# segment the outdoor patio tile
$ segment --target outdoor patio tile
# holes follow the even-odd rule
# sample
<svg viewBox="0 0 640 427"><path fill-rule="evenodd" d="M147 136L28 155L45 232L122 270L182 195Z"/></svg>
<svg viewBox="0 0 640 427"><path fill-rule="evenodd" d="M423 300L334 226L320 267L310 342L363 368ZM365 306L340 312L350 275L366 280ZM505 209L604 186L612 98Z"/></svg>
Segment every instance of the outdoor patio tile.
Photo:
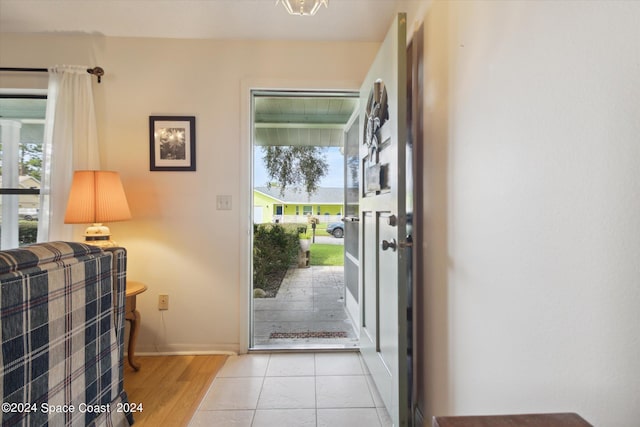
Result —
<svg viewBox="0 0 640 427"><path fill-rule="evenodd" d="M313 294L314 300L319 300L323 298L331 299L333 303L339 302L339 304L343 304L344 299L345 295L343 291L338 291L334 289L327 289L323 290L318 288Z"/></svg>
<svg viewBox="0 0 640 427"><path fill-rule="evenodd" d="M329 308L333 307L337 304L343 304L344 300L337 297L325 296L314 296L313 301L315 307L320 308Z"/></svg>
<svg viewBox="0 0 640 427"><path fill-rule="evenodd" d="M288 276L283 279L283 280L281 284L280 289L290 287L295 285L304 284L309 285L313 283L313 278L309 276Z"/></svg>
<svg viewBox="0 0 640 427"><path fill-rule="evenodd" d="M276 296L276 300L284 300L282 299L291 300L299 300L303 301L307 300L312 297L313 297L314 293L312 289L306 288L292 288L284 291L280 290Z"/></svg>
<svg viewBox="0 0 640 427"><path fill-rule="evenodd" d="M315 284L313 288L314 294L316 294L320 292L324 293L329 292L338 292L344 295L344 292L345 288L343 285L327 284Z"/></svg>
<svg viewBox="0 0 640 427"><path fill-rule="evenodd" d="M270 299L262 298L264 299L254 299L254 310L278 310L282 311L291 310L313 310L313 305L312 301L284 301L280 300Z"/></svg>
<svg viewBox="0 0 640 427"><path fill-rule="evenodd" d="M314 298L330 298L335 301L340 301L344 299L344 292L336 289L316 289L313 293Z"/></svg>
<svg viewBox="0 0 640 427"><path fill-rule="evenodd" d="M311 268L292 268L287 271L286 277L289 278L298 278L296 279L305 278L311 278L313 275L313 269Z"/></svg>
<svg viewBox="0 0 640 427"><path fill-rule="evenodd" d="M296 311L290 310L285 311L265 310L259 310L254 313L254 319L256 322L271 321L284 321L288 322L293 321L340 321L349 320L348 316L344 310L325 310L315 309L311 311L300 310Z"/></svg>
<svg viewBox="0 0 640 427"><path fill-rule="evenodd" d="M349 316L345 310L331 310L333 309L321 310L319 309L313 313L317 319L320 320L341 321L350 320Z"/></svg>
<svg viewBox="0 0 640 427"><path fill-rule="evenodd" d="M343 281L342 277L338 277L330 274L320 274L322 275L318 275L318 277L314 277L313 280L314 285L319 285L323 286L330 285L338 285L342 283Z"/></svg>
<svg viewBox="0 0 640 427"><path fill-rule="evenodd" d="M307 304L310 306L304 308L305 310L311 308L314 301L314 296L310 294L308 295L303 295L293 293L287 294L277 299L276 301L287 306L295 302L297 307L304 307L300 304Z"/></svg>
<svg viewBox="0 0 640 427"><path fill-rule="evenodd" d="M289 269L285 277L286 279L305 280L305 279L310 281L312 279L313 275L312 271L311 269L303 268L292 268L294 269Z"/></svg>
<svg viewBox="0 0 640 427"><path fill-rule="evenodd" d="M310 268L291 268L287 273L275 298L254 298L254 330L253 337L255 345L317 345L321 346L334 344L351 346L357 344L357 335L344 306L344 293L343 266L314 266ZM313 332L346 332L347 338L334 337L328 338L294 336L285 338L270 338L272 332L284 333Z"/></svg>
<svg viewBox="0 0 640 427"><path fill-rule="evenodd" d="M270 322L260 322L254 325L254 336L268 337L272 332L289 332L294 325L299 322L287 322L274 321Z"/></svg>
<svg viewBox="0 0 640 427"><path fill-rule="evenodd" d="M288 324L277 325L282 329L278 332L283 332L287 331L294 332L348 332L349 325L343 322L325 321L306 321L302 322L287 322Z"/></svg>
<svg viewBox="0 0 640 427"><path fill-rule="evenodd" d="M313 295L317 296L318 295L335 294L344 297L345 293L344 288L344 286L337 287L335 286L325 286L323 287L314 287L313 290Z"/></svg>
<svg viewBox="0 0 640 427"><path fill-rule="evenodd" d="M306 279L297 280L293 280L288 284L287 285L285 289L289 289L308 288L312 288L313 284L313 280L312 279L308 279L304 278Z"/></svg>

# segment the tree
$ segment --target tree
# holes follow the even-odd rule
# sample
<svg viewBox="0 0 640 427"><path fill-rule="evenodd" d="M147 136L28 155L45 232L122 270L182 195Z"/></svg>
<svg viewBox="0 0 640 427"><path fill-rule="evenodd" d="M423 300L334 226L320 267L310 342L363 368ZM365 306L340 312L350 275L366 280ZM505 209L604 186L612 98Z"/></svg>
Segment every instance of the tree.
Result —
<svg viewBox="0 0 640 427"><path fill-rule="evenodd" d="M287 187L295 187L302 188L310 195L317 191L320 181L328 172L328 164L326 160L326 155L320 147L310 146L267 146L262 148L264 156L263 157L270 181L275 181L280 187L280 194L283 195Z"/></svg>
<svg viewBox="0 0 640 427"><path fill-rule="evenodd" d="M29 175L40 181L41 180L42 162L42 144L24 143L20 143L20 175Z"/></svg>
<svg viewBox="0 0 640 427"><path fill-rule="evenodd" d="M19 176L31 176L41 182L42 162L42 145L33 143L19 143ZM0 154L0 174L2 173L2 169L1 165L2 155ZM0 144L0 153L2 152L2 144Z"/></svg>

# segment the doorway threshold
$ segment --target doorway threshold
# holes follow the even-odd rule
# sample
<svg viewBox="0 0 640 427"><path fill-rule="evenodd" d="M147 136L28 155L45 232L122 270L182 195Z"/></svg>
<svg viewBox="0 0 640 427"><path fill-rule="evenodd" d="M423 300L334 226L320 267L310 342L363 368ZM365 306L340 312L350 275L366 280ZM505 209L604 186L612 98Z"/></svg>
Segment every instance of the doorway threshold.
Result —
<svg viewBox="0 0 640 427"><path fill-rule="evenodd" d="M257 345L247 350L251 353L268 352L272 353L273 352L320 352L325 351L338 352L342 351L347 352L359 352L359 346L355 344L326 344L310 343L308 344L283 344Z"/></svg>

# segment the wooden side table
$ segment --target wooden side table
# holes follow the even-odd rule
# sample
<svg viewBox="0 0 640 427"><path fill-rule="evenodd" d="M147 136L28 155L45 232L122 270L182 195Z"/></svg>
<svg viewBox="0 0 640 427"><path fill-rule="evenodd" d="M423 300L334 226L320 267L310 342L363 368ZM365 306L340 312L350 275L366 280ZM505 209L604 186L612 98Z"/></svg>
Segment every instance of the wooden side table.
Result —
<svg viewBox="0 0 640 427"><path fill-rule="evenodd" d="M140 325L140 314L136 307L136 296L146 291L148 287L144 284L136 281L127 281L126 286L125 320L130 321L130 332L128 348L128 361L131 367L136 371L140 370L140 365L134 362L134 358L135 346Z"/></svg>

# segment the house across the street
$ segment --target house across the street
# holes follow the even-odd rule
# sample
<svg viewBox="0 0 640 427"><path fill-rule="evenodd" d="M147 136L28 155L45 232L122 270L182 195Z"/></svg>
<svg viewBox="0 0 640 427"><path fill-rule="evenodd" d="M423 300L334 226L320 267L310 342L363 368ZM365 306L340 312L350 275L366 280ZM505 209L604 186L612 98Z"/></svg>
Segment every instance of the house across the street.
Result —
<svg viewBox="0 0 640 427"><path fill-rule="evenodd" d="M344 189L339 187L321 188L311 195L307 194L305 190L293 189L286 189L282 195L279 187L275 186L268 187L255 187L253 193L254 223L305 223L310 216L318 219L320 223L336 222L341 220L344 206Z"/></svg>
<svg viewBox="0 0 640 427"><path fill-rule="evenodd" d="M18 212L21 219L30 220L36 220L38 217L39 204L40 196L37 194L22 194L18 196ZM20 175L18 179L18 187L25 189L40 189L40 182L34 177L26 175ZM0 198L0 219L2 216L2 198ZM0 176L0 188L4 188L3 183L2 176Z"/></svg>

